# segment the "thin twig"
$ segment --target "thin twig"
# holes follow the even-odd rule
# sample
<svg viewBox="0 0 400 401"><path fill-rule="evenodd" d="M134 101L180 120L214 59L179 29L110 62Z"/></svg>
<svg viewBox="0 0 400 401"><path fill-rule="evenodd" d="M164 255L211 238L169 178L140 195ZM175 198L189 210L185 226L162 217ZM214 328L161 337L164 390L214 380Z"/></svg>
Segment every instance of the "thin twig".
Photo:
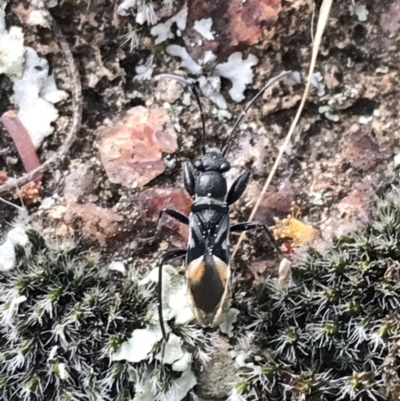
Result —
<svg viewBox="0 0 400 401"><path fill-rule="evenodd" d="M311 78L315 68L317 56L326 24L328 20L333 0L324 0L321 6L319 16L312 52L311 62L305 89L303 95L300 105L284 142L281 147L277 158L269 175L265 184L249 217L249 222L253 219L258 209L264 195L270 184L282 158L285 150L290 141L298 122L306 101L311 85ZM240 236L239 240L234 249L232 258L235 256L245 236L245 231Z"/></svg>
<svg viewBox="0 0 400 401"><path fill-rule="evenodd" d="M55 154L38 167L32 171L15 180L8 180L10 181L0 186L0 196L6 195L17 187L21 187L57 165L67 153L75 139L81 125L82 113L82 95L80 77L79 72L77 68L71 51L69 46L56 22L52 20L53 31L56 39L62 51L65 60L66 60L72 84L72 106L73 112L71 124L68 132L63 143Z"/></svg>

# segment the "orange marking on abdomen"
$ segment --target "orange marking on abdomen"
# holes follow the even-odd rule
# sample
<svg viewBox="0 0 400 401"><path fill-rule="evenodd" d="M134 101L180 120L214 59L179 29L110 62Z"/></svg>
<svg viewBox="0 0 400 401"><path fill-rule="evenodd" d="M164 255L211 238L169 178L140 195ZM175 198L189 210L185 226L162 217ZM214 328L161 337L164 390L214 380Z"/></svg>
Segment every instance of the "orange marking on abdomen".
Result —
<svg viewBox="0 0 400 401"><path fill-rule="evenodd" d="M205 264L204 257L202 256L192 261L187 267L187 277L189 281L192 285L194 285L198 284L201 280L205 273Z"/></svg>

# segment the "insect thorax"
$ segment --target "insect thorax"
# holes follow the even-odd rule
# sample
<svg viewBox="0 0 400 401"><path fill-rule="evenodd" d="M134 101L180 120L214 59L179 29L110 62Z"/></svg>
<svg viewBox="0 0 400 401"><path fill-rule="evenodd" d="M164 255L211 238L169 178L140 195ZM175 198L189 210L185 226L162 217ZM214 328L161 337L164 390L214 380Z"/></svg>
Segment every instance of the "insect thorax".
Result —
<svg viewBox="0 0 400 401"><path fill-rule="evenodd" d="M225 177L221 173L213 171L203 172L197 177L196 184L195 188L196 198L201 197L205 197L218 199L223 200L226 198L227 192L227 183Z"/></svg>

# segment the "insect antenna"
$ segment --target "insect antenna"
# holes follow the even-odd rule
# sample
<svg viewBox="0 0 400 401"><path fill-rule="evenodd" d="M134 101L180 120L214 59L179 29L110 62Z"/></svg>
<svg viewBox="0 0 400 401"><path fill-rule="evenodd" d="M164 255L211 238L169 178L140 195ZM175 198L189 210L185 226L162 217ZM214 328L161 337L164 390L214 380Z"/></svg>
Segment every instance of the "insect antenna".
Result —
<svg viewBox="0 0 400 401"><path fill-rule="evenodd" d="M200 110L202 122L202 127L203 131L202 138L202 151L204 155L206 152L205 144L206 138L206 125L204 112L202 107L199 95L194 84L193 86L192 84L191 89L196 99Z"/></svg>
<svg viewBox="0 0 400 401"><path fill-rule="evenodd" d="M229 146L231 139L237 128L245 116L247 112L252 106L257 99L262 95L264 91L273 85L281 80L286 76L292 74L292 71L288 70L290 71L285 71L276 76L268 81L265 85L250 101L240 115L236 121L226 141L226 143L222 151L222 155L225 156Z"/></svg>
<svg viewBox="0 0 400 401"><path fill-rule="evenodd" d="M198 104L198 106L200 110L202 123L202 151L204 155L206 152L205 144L206 140L206 125L205 116L201 103L200 97L198 92L196 88L196 80L192 79L186 79L180 76L172 74L161 74L156 77L161 77L173 79L183 84L188 85L189 85L195 97Z"/></svg>

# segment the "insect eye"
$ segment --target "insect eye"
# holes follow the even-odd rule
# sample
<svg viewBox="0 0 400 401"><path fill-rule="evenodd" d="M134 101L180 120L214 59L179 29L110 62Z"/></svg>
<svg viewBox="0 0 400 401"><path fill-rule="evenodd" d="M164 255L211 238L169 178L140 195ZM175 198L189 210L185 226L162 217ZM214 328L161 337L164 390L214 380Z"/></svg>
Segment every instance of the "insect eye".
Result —
<svg viewBox="0 0 400 401"><path fill-rule="evenodd" d="M225 161L220 167L220 171L222 172L226 172L230 170L231 166L230 167L230 163Z"/></svg>
<svg viewBox="0 0 400 401"><path fill-rule="evenodd" d="M200 160L196 160L194 164L195 168L200 171L204 171L204 167L202 161Z"/></svg>

